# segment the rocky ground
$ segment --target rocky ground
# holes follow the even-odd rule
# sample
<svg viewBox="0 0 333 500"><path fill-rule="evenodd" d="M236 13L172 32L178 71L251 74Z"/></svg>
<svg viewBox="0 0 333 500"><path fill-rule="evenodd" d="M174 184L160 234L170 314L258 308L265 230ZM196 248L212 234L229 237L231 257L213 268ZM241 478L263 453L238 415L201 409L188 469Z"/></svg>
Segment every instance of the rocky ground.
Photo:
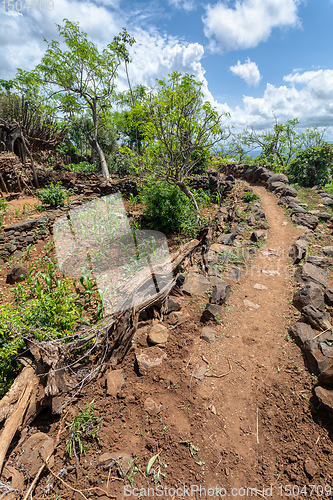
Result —
<svg viewBox="0 0 333 500"><path fill-rule="evenodd" d="M330 202L316 190L311 193L305 203L285 181L277 180L267 184L270 190L257 182L258 172L231 171L242 180L231 181L234 186L231 196L237 199L236 210L230 211L230 204L222 207L216 218L217 233L207 256L210 271L204 275L194 260L178 282L182 290L171 297L163 321L148 319L140 322L128 354L116 370L111 368L67 405L62 415L55 416L45 409L30 426L26 427L14 442L1 479L9 485L2 498L15 498L16 493L8 491L10 487L25 492L44 464L44 460L52 453L30 495L22 498L76 499L143 498L158 496L162 498L248 497L275 498L333 498L332 451L332 386L331 307L333 278L330 247L332 230L329 217L322 216ZM44 252L44 246L51 238L52 215L40 238L24 225L23 231L7 226L19 220L12 211L1 243L8 254L0 270L0 284L5 302L9 300L10 285L6 282L9 268L27 254L19 239L33 236L30 258L35 259ZM71 425L79 414L91 431L96 425L96 437L87 441L88 447L81 454L78 440L70 455L68 445L71 441ZM253 191L261 199L246 203L242 201L245 191ZM29 219L38 219L43 215L31 209ZM16 249L6 247L8 235Z"/></svg>

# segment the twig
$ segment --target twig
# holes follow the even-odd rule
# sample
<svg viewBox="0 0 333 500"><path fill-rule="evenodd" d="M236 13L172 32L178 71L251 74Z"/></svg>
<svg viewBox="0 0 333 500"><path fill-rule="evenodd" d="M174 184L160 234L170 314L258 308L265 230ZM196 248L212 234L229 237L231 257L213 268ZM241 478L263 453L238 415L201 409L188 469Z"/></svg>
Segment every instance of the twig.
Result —
<svg viewBox="0 0 333 500"><path fill-rule="evenodd" d="M323 334L333 329L331 328L333 327L329 328L321 332L315 336L312 340L315 340L316 339Z"/></svg>
<svg viewBox="0 0 333 500"><path fill-rule="evenodd" d="M256 425L257 443L258 445L259 443L259 408L257 408L257 412Z"/></svg>
<svg viewBox="0 0 333 500"><path fill-rule="evenodd" d="M229 358L229 357L222 354L219 355L233 362L238 365L245 371L246 371L246 369L240 362L240 361L235 360L231 358Z"/></svg>
<svg viewBox="0 0 333 500"><path fill-rule="evenodd" d="M99 487L95 487L87 488L83 490L79 490L74 488L67 483L59 476L54 473L51 469L47 463L45 463L45 464L50 472L55 478L60 480L65 486L78 493L82 495L85 500L89 500L88 499L83 493L83 491L87 491L89 492L93 490L98 490L102 491L105 495L109 496L107 492L101 488Z"/></svg>
<svg viewBox="0 0 333 500"><path fill-rule="evenodd" d="M225 373L216 375L214 374L210 374L206 375L205 373L205 377L208 377L221 378L229 374L232 370L232 368L229 358L226 358L228 362L229 366L229 371Z"/></svg>

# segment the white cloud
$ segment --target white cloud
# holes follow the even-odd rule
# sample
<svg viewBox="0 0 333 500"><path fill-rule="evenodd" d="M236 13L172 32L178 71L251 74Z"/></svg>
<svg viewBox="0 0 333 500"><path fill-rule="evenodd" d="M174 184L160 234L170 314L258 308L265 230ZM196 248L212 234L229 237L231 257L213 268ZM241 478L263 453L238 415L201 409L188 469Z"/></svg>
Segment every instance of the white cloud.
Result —
<svg viewBox="0 0 333 500"><path fill-rule="evenodd" d="M279 27L295 26L299 24L297 13L297 7L300 0L236 0L234 8L229 7L226 2L220 2L212 6L208 5L206 8L206 17L203 18L205 35L211 39L216 39L218 48L224 51L252 48L257 46L261 42L267 40L273 29ZM217 45L213 42L212 47Z"/></svg>
<svg viewBox="0 0 333 500"><path fill-rule="evenodd" d="M195 0L168 0L168 3L172 6L178 9L182 9L188 12L196 9L196 7Z"/></svg>
<svg viewBox="0 0 333 500"><path fill-rule="evenodd" d="M256 63L251 61L250 61L249 57L246 62L242 64L238 61L236 65L230 67L230 70L236 75L245 80L248 85L252 85L256 86L260 83L261 77L260 72Z"/></svg>
<svg viewBox="0 0 333 500"><path fill-rule="evenodd" d="M247 95L243 97L242 106L238 106L230 110L231 116L231 121L237 130L249 127L253 127L259 130L272 127L274 120L274 115L280 123L285 123L288 119L298 118L302 127L315 126L333 126L333 70L320 70L301 73L295 73L284 77L285 81L290 83L291 85L276 86L268 83L262 97L257 98ZM332 136L329 140L333 140Z"/></svg>

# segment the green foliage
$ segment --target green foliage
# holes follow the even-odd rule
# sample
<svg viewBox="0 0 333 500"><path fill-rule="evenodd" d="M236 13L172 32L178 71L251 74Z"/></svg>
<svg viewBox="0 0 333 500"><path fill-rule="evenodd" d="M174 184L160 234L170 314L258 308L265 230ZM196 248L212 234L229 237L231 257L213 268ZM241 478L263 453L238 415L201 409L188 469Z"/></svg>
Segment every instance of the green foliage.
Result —
<svg viewBox="0 0 333 500"><path fill-rule="evenodd" d="M249 202L255 201L259 199L258 195L252 192L246 192L243 197L243 201L246 203L251 203Z"/></svg>
<svg viewBox="0 0 333 500"><path fill-rule="evenodd" d="M199 229L200 225L193 209L193 205L189 199L178 187L162 181L155 181L147 184L140 194L145 207L144 214L153 229L160 230L166 232L182 232L194 238ZM201 190L193 194L199 207L206 207L211 206L211 198L205 191Z"/></svg>
<svg viewBox="0 0 333 500"><path fill-rule="evenodd" d="M38 198L42 201L43 204L48 205L54 207L63 205L67 195L65 188L61 184L61 182L53 183L51 182L49 186L44 188L40 189L37 194Z"/></svg>
<svg viewBox="0 0 333 500"><path fill-rule="evenodd" d="M139 159L138 157L130 148L126 147L119 146L118 151L115 152L110 159L110 171L116 174L120 177L126 177L126 176L138 174L140 170Z"/></svg>
<svg viewBox="0 0 333 500"><path fill-rule="evenodd" d="M88 278L81 278L80 283L84 291L80 294L76 292L75 287L69 280L65 279L57 266L52 259L46 258L37 261L30 269L29 277L26 282L17 284L13 290L14 303L0 307L0 399L5 393L21 369L17 357L24 347L24 335L33 335L36 340L51 340L57 338L66 338L73 334L77 326L83 322L90 323L86 317L88 312L91 319L96 320L102 313L102 305L99 293Z"/></svg>
<svg viewBox="0 0 333 500"><path fill-rule="evenodd" d="M202 160L205 151L224 138L225 133L221 126L221 116L204 98L201 88L202 84L196 81L194 76L188 74L182 75L175 72L169 75L169 81L158 80L155 91L141 108L143 114L142 121L145 149L145 159L155 173L159 174L160 178L167 177L169 182L183 181L196 164Z"/></svg>
<svg viewBox="0 0 333 500"><path fill-rule="evenodd" d="M324 185L328 182L332 168L333 154L333 147L329 144L325 143L319 146L312 146L298 153L295 159L292 161L288 170L288 174L293 177L294 181L305 187L311 187L315 185Z"/></svg>
<svg viewBox="0 0 333 500"><path fill-rule="evenodd" d="M95 164L92 164L86 161L82 161L77 164L72 163L64 166L65 169L74 172L86 172L84 173L98 172L99 170L99 166Z"/></svg>
<svg viewBox="0 0 333 500"><path fill-rule="evenodd" d="M88 133L89 144L98 154L101 164L102 172L105 177L109 175L104 153L98 142L98 135L101 123L101 119L111 104L110 100L115 88L115 81L120 64L130 62L128 47L135 43L134 38L130 37L125 29L118 35L101 52L93 42L89 41L87 34L79 29L79 24L65 19L64 26L57 25L62 44L54 40L50 42L41 62L28 77L42 87L47 96L51 96L60 112L71 118L87 112L92 121L92 126Z"/></svg>
<svg viewBox="0 0 333 500"><path fill-rule="evenodd" d="M200 147L192 152L191 156L190 161L193 162L193 166L191 170L191 174L203 174L207 169L210 162L210 153L208 149L203 147Z"/></svg>
<svg viewBox="0 0 333 500"><path fill-rule="evenodd" d="M96 440L99 444L99 434L101 427L101 422L99 418L94 415L95 407L94 399L91 403L87 403L86 408L81 411L73 420L70 426L69 432L71 437L66 444L66 451L70 457L73 451L76 456L78 451L79 454L85 454L89 446L89 442Z"/></svg>
<svg viewBox="0 0 333 500"><path fill-rule="evenodd" d="M330 193L328 194L333 194L333 185L331 182L330 184L326 184L324 187L325 192Z"/></svg>
<svg viewBox="0 0 333 500"><path fill-rule="evenodd" d="M144 214L150 222L151 226L155 229L169 232L173 231L178 232L182 231L184 219L191 209L189 200L179 188L178 186L174 186L162 181L158 181L147 184L142 193L142 198L145 205L145 209Z"/></svg>
<svg viewBox="0 0 333 500"><path fill-rule="evenodd" d="M23 313L15 311L10 303L9 305L1 306L0 315L0 400L11 385L21 369L20 363L16 359L17 355L24 346L24 341L21 336L16 333L21 330L24 323Z"/></svg>
<svg viewBox="0 0 333 500"><path fill-rule="evenodd" d="M297 132L296 128L299 123L298 119L292 119L283 124L275 122L272 129L263 132L259 134L254 129L250 130L247 129L240 133L233 135L231 139L227 142L222 152L223 158L232 158L243 163L254 163L268 168L277 172L286 171L291 161L295 158L297 153L311 146L319 146L323 144L323 136L326 130L315 127L306 128L302 133ZM249 157L248 153L256 150L261 152L255 159Z"/></svg>

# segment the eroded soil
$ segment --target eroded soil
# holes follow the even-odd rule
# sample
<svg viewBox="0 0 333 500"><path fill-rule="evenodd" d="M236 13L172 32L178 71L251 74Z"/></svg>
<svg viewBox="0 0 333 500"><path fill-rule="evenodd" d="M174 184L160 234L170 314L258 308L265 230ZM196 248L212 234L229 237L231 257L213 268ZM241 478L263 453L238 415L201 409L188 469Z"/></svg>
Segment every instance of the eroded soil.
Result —
<svg viewBox="0 0 333 500"><path fill-rule="evenodd" d="M142 322L135 336L133 345L119 369L123 370L126 386L114 397L106 395L104 376L86 388L80 399L71 401L61 419L55 419L46 411L26 430L11 455L12 464L20 463L21 444L28 435L39 430L59 440L54 458L39 480L33 498L65 499L100 498L149 498L157 495L157 485L165 490L159 498L205 498L203 488L213 488L215 497L221 496L239 498L254 496L278 499L288 497L284 485L299 485L290 498L333 498L332 455L333 420L319 405L312 392L315 381L307 369L300 350L287 335L286 327L300 316L291 304L293 289L293 269L288 254L291 244L304 231L292 225L274 195L255 185L252 190L260 196L269 226L268 238L254 259L243 268L243 274L238 280L226 279L233 286L223 321L209 325L215 329L215 340L211 345L199 338L203 326L200 319L208 297L174 297L181 303L184 322L175 326L168 325L170 335L164 350L168 359L144 376L139 374L135 360L135 351L147 345L147 333L150 322ZM98 442L93 442L85 455L68 457L65 446L69 438L68 423L93 399L96 406L95 414L103 420ZM129 466L116 464L111 468L108 453L132 456ZM158 455L147 477L145 469L151 458ZM202 381L194 376L201 367L205 373ZM320 485L319 489L302 489L308 484ZM325 495L325 488L332 485L332 495ZM152 399L156 406L147 405L147 399ZM258 488L255 494L245 488ZM332 284L332 271L327 272ZM99 465L103 459L109 462Z"/></svg>

